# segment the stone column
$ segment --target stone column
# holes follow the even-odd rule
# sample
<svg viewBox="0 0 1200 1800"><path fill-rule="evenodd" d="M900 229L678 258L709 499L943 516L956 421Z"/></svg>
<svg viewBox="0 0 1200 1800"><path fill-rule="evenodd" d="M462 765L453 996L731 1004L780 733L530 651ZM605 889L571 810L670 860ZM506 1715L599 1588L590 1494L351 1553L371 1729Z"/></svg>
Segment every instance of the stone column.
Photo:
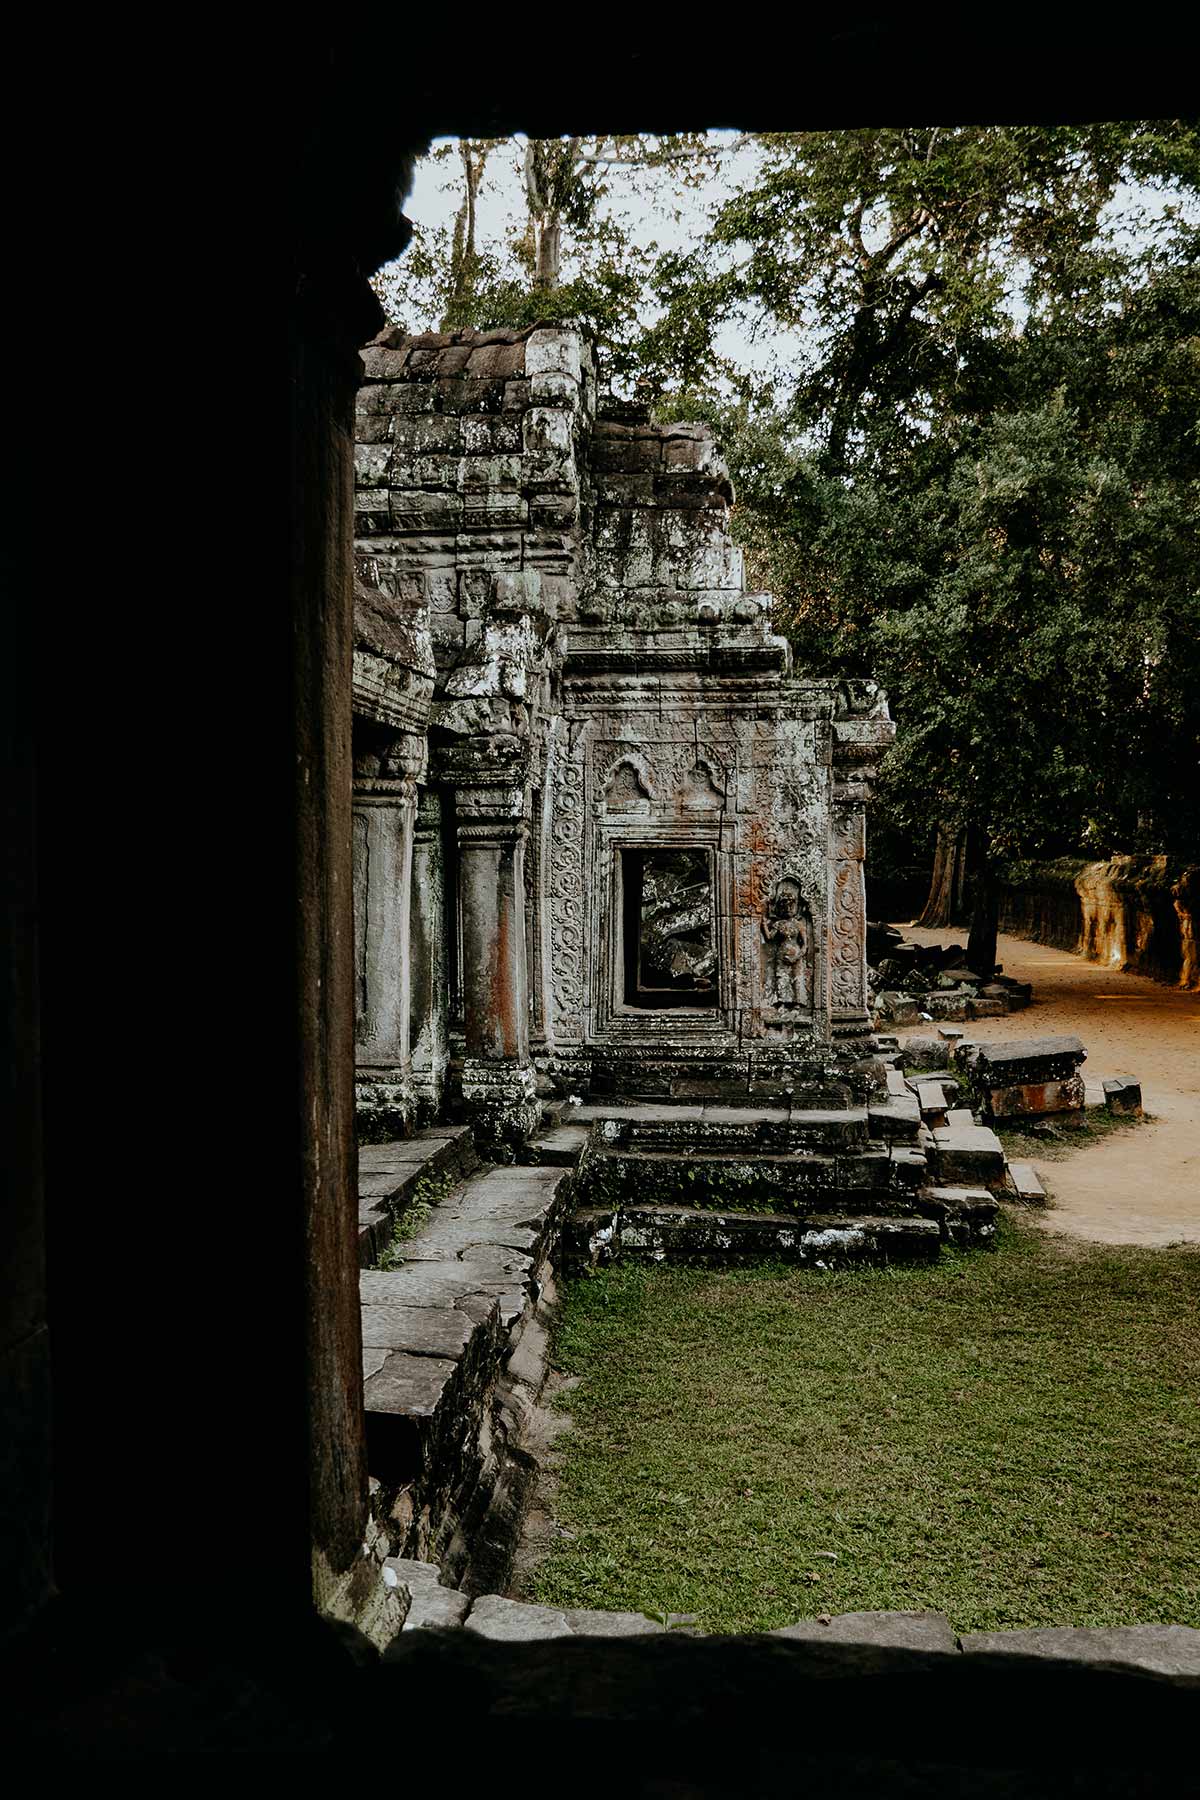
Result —
<svg viewBox="0 0 1200 1800"><path fill-rule="evenodd" d="M374 750L357 756L354 793L354 902L356 933L356 1095L360 1141L377 1141L410 1133L417 1110L410 1051L411 983L410 924L417 777L424 765L424 741L409 733L396 733Z"/></svg>
<svg viewBox="0 0 1200 1800"><path fill-rule="evenodd" d="M464 1105L482 1139L521 1140L535 1129L540 1115L529 1049L529 1011L525 919L524 859L530 824L525 816L497 816L491 793L477 790L458 794L459 903L461 911L465 1046L462 1085Z"/></svg>
<svg viewBox="0 0 1200 1800"><path fill-rule="evenodd" d="M866 837L865 816L879 762L895 738L895 728L887 712L886 698L873 681L850 678L841 684L833 726L833 780L831 822L831 914L830 925L831 1021L834 1038L863 1040L871 1034L867 1003L865 886L863 868Z"/></svg>
<svg viewBox="0 0 1200 1800"><path fill-rule="evenodd" d="M448 1018L449 1001L446 958L445 875L442 842L442 802L438 789L425 787L419 791L413 845L411 890L410 977L410 1032L412 1083L422 1117L433 1117L441 1108L449 1055Z"/></svg>
<svg viewBox="0 0 1200 1800"><path fill-rule="evenodd" d="M839 1038L864 1036L869 1032L865 936L865 890L863 864L865 849L865 795L856 791L858 784L836 783L834 792L831 838L830 995L832 1033Z"/></svg>

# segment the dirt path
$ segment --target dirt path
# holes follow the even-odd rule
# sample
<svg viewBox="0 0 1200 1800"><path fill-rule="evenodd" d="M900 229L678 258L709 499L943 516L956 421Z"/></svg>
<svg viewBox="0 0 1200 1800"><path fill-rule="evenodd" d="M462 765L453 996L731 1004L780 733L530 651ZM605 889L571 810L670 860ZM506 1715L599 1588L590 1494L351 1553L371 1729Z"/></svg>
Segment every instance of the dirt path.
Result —
<svg viewBox="0 0 1200 1800"><path fill-rule="evenodd" d="M1033 1162L1055 1199L1044 1219L1045 1228L1101 1242L1152 1245L1200 1241L1200 994L1182 992L1139 976L1113 971L1063 950L1001 935L998 952L1005 974L1033 982L1034 1005L1020 1013L963 1027L978 1042L1076 1032L1089 1051L1084 1070L1091 1100L1104 1077L1125 1074L1141 1081L1144 1109L1154 1120L1141 1129L1092 1145L1060 1161ZM922 943L966 942L963 930L924 930L904 925L905 936ZM905 1027L901 1037L928 1034L932 1026Z"/></svg>

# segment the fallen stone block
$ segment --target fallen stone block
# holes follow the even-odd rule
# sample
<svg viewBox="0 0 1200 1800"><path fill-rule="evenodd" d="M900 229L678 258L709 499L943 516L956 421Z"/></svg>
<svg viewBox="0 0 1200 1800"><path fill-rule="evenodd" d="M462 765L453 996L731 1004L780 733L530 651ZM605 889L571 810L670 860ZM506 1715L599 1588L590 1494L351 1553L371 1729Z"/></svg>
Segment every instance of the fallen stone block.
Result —
<svg viewBox="0 0 1200 1800"><path fill-rule="evenodd" d="M985 1119L1003 1119L1018 1122L1052 1113L1076 1113L1083 1107L1085 1091L1080 1066L1088 1054L1079 1038L1069 1033L1037 1039L1013 1040L1007 1043L978 1043L961 1047L958 1058Z"/></svg>
<svg viewBox="0 0 1200 1800"><path fill-rule="evenodd" d="M946 1091L940 1082L924 1080L917 1083L917 1097L921 1116L932 1129L945 1125L948 1105Z"/></svg>
<svg viewBox="0 0 1200 1800"><path fill-rule="evenodd" d="M938 1026L938 1037L951 1049L963 1039L964 1034L961 1027L949 1026Z"/></svg>
<svg viewBox="0 0 1200 1800"><path fill-rule="evenodd" d="M925 996L927 1013L933 1020L966 1019L969 996L965 991L957 989L949 992L935 993Z"/></svg>
<svg viewBox="0 0 1200 1800"><path fill-rule="evenodd" d="M966 1108L949 1108L946 1113L945 1122L946 1126L953 1129L974 1127L978 1122L973 1112Z"/></svg>
<svg viewBox="0 0 1200 1800"><path fill-rule="evenodd" d="M889 1093L887 1099L880 1098L868 1104L868 1125L871 1136L881 1138L888 1142L916 1142L921 1119L920 1107L915 1096Z"/></svg>
<svg viewBox="0 0 1200 1800"><path fill-rule="evenodd" d="M880 1017L894 1024L905 1025L918 1023L921 1015L921 1009L912 997L904 993L889 991L879 995L877 1005Z"/></svg>
<svg viewBox="0 0 1200 1800"><path fill-rule="evenodd" d="M1047 1198L1044 1187L1032 1165L1024 1162L1009 1163L1009 1176L1013 1196L1020 1204L1044 1206Z"/></svg>
<svg viewBox="0 0 1200 1800"><path fill-rule="evenodd" d="M975 1245L991 1245L995 1236L995 1221L999 1206L997 1199L986 1187L933 1186L919 1191L914 1202L923 1215L938 1222L942 1240L964 1247Z"/></svg>
<svg viewBox="0 0 1200 1800"><path fill-rule="evenodd" d="M1059 1034L1038 1038L973 1044L974 1064L993 1086L1002 1087L1025 1083L1070 1078L1086 1058L1087 1052L1080 1039L1075 1034Z"/></svg>
<svg viewBox="0 0 1200 1800"><path fill-rule="evenodd" d="M992 998L980 997L968 1000L966 1004L965 1017L972 1020L1004 1016L1008 1010L1007 997Z"/></svg>
<svg viewBox="0 0 1200 1800"><path fill-rule="evenodd" d="M993 1131L981 1126L945 1128L933 1132L934 1143L930 1155L931 1168L938 1185L982 1186L1000 1192L1006 1185L1006 1166L1003 1148Z"/></svg>
<svg viewBox="0 0 1200 1800"><path fill-rule="evenodd" d="M967 1633L959 1639L965 1654L1007 1653L1140 1668L1171 1675L1200 1676L1200 1629L1179 1625L1154 1624L1104 1628L1062 1627Z"/></svg>
<svg viewBox="0 0 1200 1800"><path fill-rule="evenodd" d="M807 1619L775 1630L768 1635L796 1640L870 1644L918 1650L956 1653L958 1646L956 1635L945 1614L932 1611L865 1611L831 1616L825 1619Z"/></svg>
<svg viewBox="0 0 1200 1800"><path fill-rule="evenodd" d="M1120 1076L1103 1080L1104 1105L1111 1114L1127 1116L1140 1116L1143 1110L1140 1083L1128 1076Z"/></svg>
<svg viewBox="0 0 1200 1800"><path fill-rule="evenodd" d="M904 1047L904 1060L907 1067L923 1071L935 1071L947 1069L949 1059L949 1045L943 1039L940 1032L937 1037L915 1036L909 1039Z"/></svg>
<svg viewBox="0 0 1200 1800"><path fill-rule="evenodd" d="M1062 1113L1075 1113L1085 1105L1085 1087L1082 1075L1076 1075L1064 1080L1054 1080L1040 1083L1028 1082L1010 1087L987 1089L984 1114L991 1119L1017 1122Z"/></svg>

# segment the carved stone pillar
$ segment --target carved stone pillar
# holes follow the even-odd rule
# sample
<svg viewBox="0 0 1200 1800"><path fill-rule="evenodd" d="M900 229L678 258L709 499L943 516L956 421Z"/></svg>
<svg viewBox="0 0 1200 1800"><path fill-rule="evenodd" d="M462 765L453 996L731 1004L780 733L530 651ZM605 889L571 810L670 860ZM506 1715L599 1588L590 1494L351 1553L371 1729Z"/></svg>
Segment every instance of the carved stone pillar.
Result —
<svg viewBox="0 0 1200 1800"><path fill-rule="evenodd" d="M831 1021L835 1038L865 1036L869 1031L865 937L865 889L863 867L865 851L865 795L860 798L854 790L857 784L836 783L832 813L831 922Z"/></svg>
<svg viewBox="0 0 1200 1800"><path fill-rule="evenodd" d="M529 1048L529 996L526 951L524 859L530 831L528 818L500 808L520 794L489 789L460 790L456 798L465 1037L462 1082L463 1104L482 1139L522 1140L535 1129L540 1115Z"/></svg>
<svg viewBox="0 0 1200 1800"><path fill-rule="evenodd" d="M879 761L894 740L895 728L887 712L886 698L872 680L850 679L841 685L833 728L833 781L831 831L831 1019L834 1038L865 1038L870 1035L866 967L866 903L863 865L866 839L865 815Z"/></svg>
<svg viewBox="0 0 1200 1800"><path fill-rule="evenodd" d="M419 793L413 842L410 954L410 1031L412 1082L422 1116L433 1117L441 1108L449 1056L448 1015L449 1005L446 939L445 876L442 836L442 805L440 793L435 788L422 788Z"/></svg>
<svg viewBox="0 0 1200 1800"><path fill-rule="evenodd" d="M410 922L417 779L425 766L425 741L408 732L379 734L356 751L353 818L356 981L356 1090L360 1140L377 1141L412 1131L417 1110L410 1051L411 983Z"/></svg>

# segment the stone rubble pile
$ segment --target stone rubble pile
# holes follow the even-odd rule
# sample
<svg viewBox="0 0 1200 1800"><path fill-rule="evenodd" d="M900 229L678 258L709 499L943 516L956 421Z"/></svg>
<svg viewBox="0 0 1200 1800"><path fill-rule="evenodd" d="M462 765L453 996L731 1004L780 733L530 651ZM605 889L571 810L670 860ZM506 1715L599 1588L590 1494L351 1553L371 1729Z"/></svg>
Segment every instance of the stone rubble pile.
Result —
<svg viewBox="0 0 1200 1800"><path fill-rule="evenodd" d="M905 940L897 927L869 921L866 936L869 1004L876 1024L907 1025L936 1020L972 1020L1004 1016L1031 1004L1032 986L1004 976L999 966L987 976L968 968L964 946L924 945Z"/></svg>

